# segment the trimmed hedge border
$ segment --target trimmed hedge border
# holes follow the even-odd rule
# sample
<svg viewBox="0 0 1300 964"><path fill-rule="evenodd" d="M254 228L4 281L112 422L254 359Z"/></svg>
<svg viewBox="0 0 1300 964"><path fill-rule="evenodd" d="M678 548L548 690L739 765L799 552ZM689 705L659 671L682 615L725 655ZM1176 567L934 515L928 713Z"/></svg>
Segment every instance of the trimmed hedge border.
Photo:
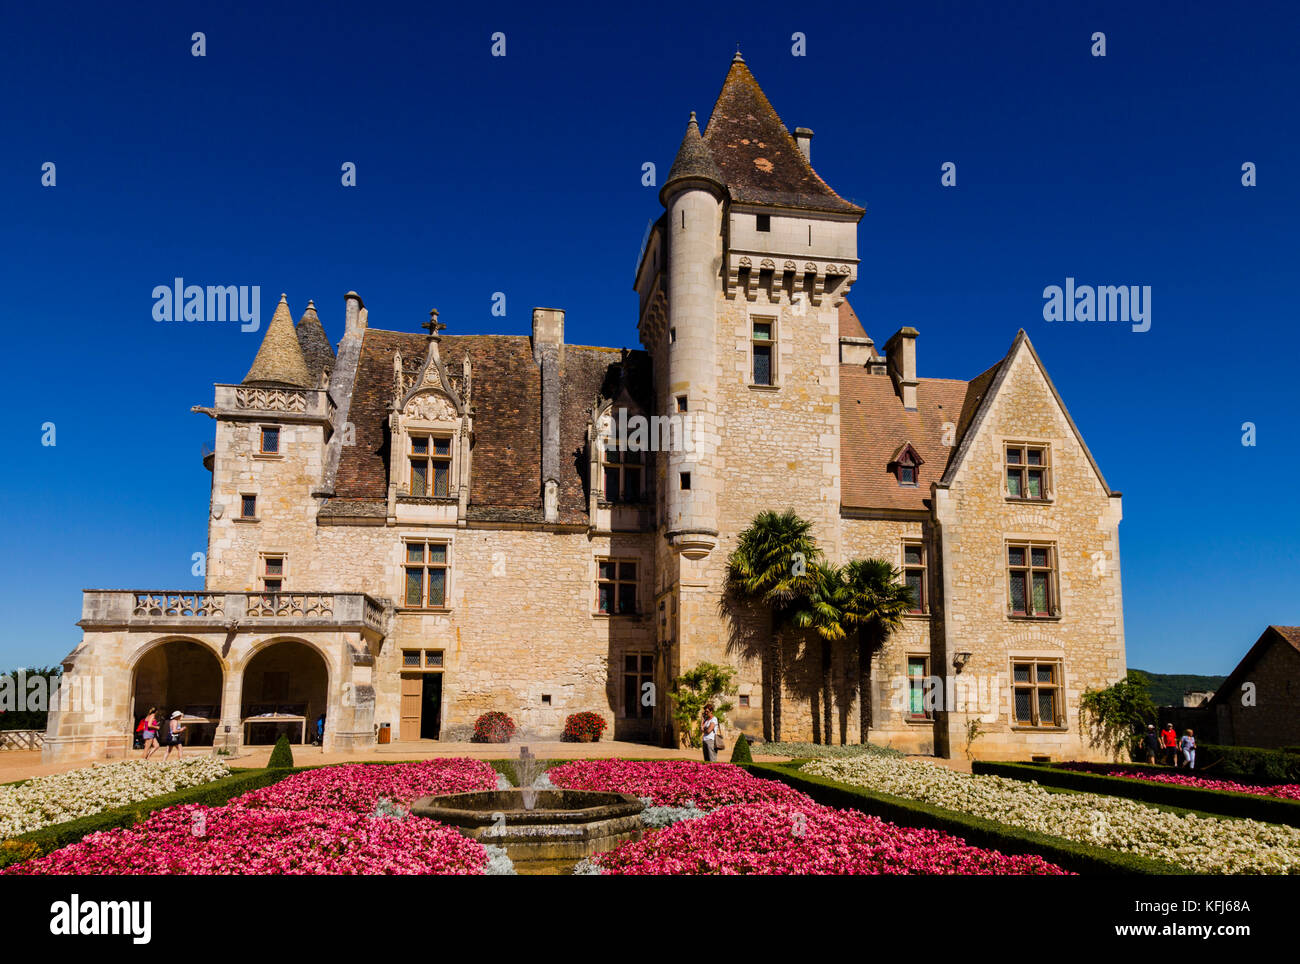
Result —
<svg viewBox="0 0 1300 964"><path fill-rule="evenodd" d="M1174 864L1072 841L1031 831L861 787L848 785L800 772L798 768L808 761L793 761L786 764L750 763L742 766L754 775L783 782L805 793L823 805L857 810L897 824L937 830L962 837L968 844L1009 854L1037 855L1067 870L1082 874L1115 876L1191 874L1190 870Z"/></svg>
<svg viewBox="0 0 1300 964"><path fill-rule="evenodd" d="M1300 827L1300 802L1278 798L1193 787L1188 787L1137 778L1117 777L1102 774L1062 769L1050 764L984 761L972 762L972 773L1000 776L1023 781L1034 781L1041 785L1126 798L1148 803L1197 811L1214 816L1252 819L1264 822Z"/></svg>
<svg viewBox="0 0 1300 964"><path fill-rule="evenodd" d="M187 804L223 805L236 796L271 785L288 776L315 767L302 767L291 769L260 769L236 771L230 776L185 789L139 801L66 822L51 825L0 841L0 868L41 856L79 841L89 834L112 829L129 827L146 819L154 812L168 807Z"/></svg>
<svg viewBox="0 0 1300 964"><path fill-rule="evenodd" d="M1200 744L1197 749L1197 770L1207 770L1213 767L1215 776L1248 782L1271 783L1289 783L1300 782L1300 756L1284 749L1274 749L1206 744Z"/></svg>

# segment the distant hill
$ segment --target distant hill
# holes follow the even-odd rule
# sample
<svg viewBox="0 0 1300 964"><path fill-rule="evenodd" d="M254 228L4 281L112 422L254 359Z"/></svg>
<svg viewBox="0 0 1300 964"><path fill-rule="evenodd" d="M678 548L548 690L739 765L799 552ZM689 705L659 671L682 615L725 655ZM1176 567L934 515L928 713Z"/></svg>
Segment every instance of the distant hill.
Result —
<svg viewBox="0 0 1300 964"><path fill-rule="evenodd" d="M1139 674L1147 679L1152 700L1158 706L1182 706L1184 693L1188 691L1216 691L1226 678L1226 676L1186 674L1168 674L1154 673L1131 668L1129 672Z"/></svg>

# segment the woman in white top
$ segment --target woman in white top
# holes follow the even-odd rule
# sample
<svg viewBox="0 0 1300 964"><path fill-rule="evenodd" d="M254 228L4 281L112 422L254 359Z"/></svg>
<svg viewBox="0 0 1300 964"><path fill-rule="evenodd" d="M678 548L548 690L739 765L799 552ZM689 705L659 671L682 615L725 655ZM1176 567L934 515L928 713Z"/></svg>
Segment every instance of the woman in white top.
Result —
<svg viewBox="0 0 1300 964"><path fill-rule="evenodd" d="M713 706L710 702L704 706L702 729L703 756L705 762L715 762L717 757L716 750L716 738L718 723L713 711Z"/></svg>

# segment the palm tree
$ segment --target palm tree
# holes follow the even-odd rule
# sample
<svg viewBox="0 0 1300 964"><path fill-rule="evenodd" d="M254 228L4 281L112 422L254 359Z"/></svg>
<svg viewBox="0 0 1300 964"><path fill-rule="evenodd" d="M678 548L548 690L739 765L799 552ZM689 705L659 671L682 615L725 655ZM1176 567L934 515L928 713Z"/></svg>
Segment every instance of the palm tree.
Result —
<svg viewBox="0 0 1300 964"><path fill-rule="evenodd" d="M766 510L758 514L748 528L741 533L737 546L728 557L725 586L729 595L759 603L768 609L771 622L765 662L765 683L770 694L771 720L770 729L765 725L765 738L781 741L781 709L783 678L780 631L789 622L800 599L808 595L813 582L811 572L822 556L811 533L812 523L802 519L790 508L781 513Z"/></svg>
<svg viewBox="0 0 1300 964"><path fill-rule="evenodd" d="M792 617L794 623L801 628L812 629L821 640L821 681L823 718L822 743L831 745L833 688L832 667L832 646L847 636L843 609L848 597L848 586L844 570L837 567L815 564L808 570L813 579L808 594L800 600L799 605Z"/></svg>
<svg viewBox="0 0 1300 964"><path fill-rule="evenodd" d="M901 572L882 559L852 560L843 569L844 587L840 605L845 625L857 628L858 641L860 728L860 742L866 744L872 721L871 674L871 659L883 646L891 634L901 627L904 614L914 609L916 602L912 589L900 582Z"/></svg>

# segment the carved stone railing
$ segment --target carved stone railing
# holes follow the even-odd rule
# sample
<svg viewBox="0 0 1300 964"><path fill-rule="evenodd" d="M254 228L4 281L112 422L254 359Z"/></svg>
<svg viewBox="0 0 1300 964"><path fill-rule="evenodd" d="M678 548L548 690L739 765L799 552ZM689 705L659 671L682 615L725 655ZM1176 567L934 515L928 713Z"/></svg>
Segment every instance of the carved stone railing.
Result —
<svg viewBox="0 0 1300 964"><path fill-rule="evenodd" d="M260 411L305 413L307 409L307 390L259 387L240 387L235 390L236 407L242 409L255 409Z"/></svg>
<svg viewBox="0 0 1300 964"><path fill-rule="evenodd" d="M82 628L99 630L117 628L165 629L171 628L196 632L215 632L243 628L315 628L366 632L380 636L386 635L386 609L383 602L364 593L310 592L250 592L87 590L83 594Z"/></svg>
<svg viewBox="0 0 1300 964"><path fill-rule="evenodd" d="M267 417L276 421L333 423L337 407L325 389L304 389L289 387L230 385L217 384L215 388L214 409L199 409L217 417L252 420Z"/></svg>

